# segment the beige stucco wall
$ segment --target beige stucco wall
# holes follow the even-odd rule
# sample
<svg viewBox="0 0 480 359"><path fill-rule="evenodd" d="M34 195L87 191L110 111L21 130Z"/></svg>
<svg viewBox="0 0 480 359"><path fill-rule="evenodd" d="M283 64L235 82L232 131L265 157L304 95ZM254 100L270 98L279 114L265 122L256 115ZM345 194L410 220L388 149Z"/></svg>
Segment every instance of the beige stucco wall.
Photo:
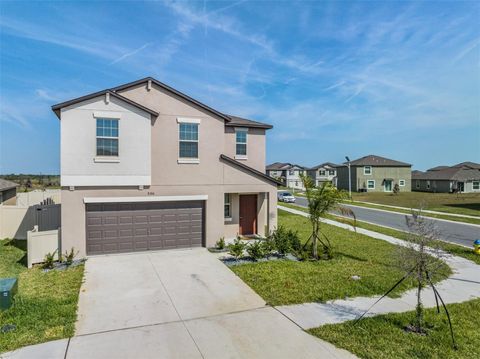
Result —
<svg viewBox="0 0 480 359"><path fill-rule="evenodd" d="M79 256L86 256L85 239L85 197L116 197L205 195L209 196L205 208L206 221L205 228L207 246L213 246L220 237L230 237L232 233L236 234L239 230L234 228L235 223L225 226L224 215L224 193L259 193L258 218L258 232L263 236L265 226L268 222L270 231L277 226L276 205L277 198L276 193L276 186L262 179L254 177L235 168L230 165L221 163L220 167L225 176L219 176L212 184L196 185L156 185L141 190L129 187L100 187L78 188L71 192L68 188L62 188L62 248L73 248L79 251ZM267 197L262 194L268 192L268 203L262 199ZM265 215L269 209L269 218Z"/></svg>
<svg viewBox="0 0 480 359"><path fill-rule="evenodd" d="M237 159L238 161L263 173L265 173L265 168L266 154L265 149L266 133L265 129L249 128L247 134L247 159ZM235 158L236 152L236 139L235 128L231 127L225 127L224 144L224 149L223 153L231 158Z"/></svg>
<svg viewBox="0 0 480 359"><path fill-rule="evenodd" d="M84 197L108 197L198 195L207 195L206 208L206 246L213 246L219 238L238 231L235 227L235 223L225 224L224 217L224 193L259 193L258 233L263 234L267 221L270 229L276 228L276 185L268 181L220 160L220 154L226 154L233 158L235 149L235 138L224 139L232 133L226 128L223 119L178 97L166 92L154 84L149 92L144 84L122 91L122 95L159 113L151 128L151 185L141 190L137 187L127 186L84 187L80 186L71 191L66 187L62 187L62 245L66 248L76 247L80 256L85 256L85 205L83 201ZM179 118L188 118L200 121L199 128L199 163L179 163ZM241 162L264 173L265 165L265 139L264 130L249 130L248 149L249 159ZM142 162L144 158L138 157L135 161Z"/></svg>

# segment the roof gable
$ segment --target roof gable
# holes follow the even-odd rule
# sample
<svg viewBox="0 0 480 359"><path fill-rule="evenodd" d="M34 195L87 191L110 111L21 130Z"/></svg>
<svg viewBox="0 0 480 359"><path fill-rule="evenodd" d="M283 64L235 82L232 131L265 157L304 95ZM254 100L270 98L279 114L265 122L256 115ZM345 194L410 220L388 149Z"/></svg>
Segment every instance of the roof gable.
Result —
<svg viewBox="0 0 480 359"><path fill-rule="evenodd" d="M411 167L411 164L394 160L379 156L375 155L368 155L352 161L349 163L353 166L368 166L389 167ZM348 165L348 162L343 163Z"/></svg>

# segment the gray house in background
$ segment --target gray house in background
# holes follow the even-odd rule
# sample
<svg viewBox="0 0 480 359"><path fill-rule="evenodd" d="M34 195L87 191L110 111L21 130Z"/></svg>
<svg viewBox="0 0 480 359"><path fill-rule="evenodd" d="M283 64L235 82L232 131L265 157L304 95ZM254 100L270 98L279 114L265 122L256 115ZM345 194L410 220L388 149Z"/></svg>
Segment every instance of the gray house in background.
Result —
<svg viewBox="0 0 480 359"><path fill-rule="evenodd" d="M311 168L307 170L308 175L313 179L316 186L321 186L325 182L329 182L336 186L337 184L337 168L339 165L329 162L324 163L320 164Z"/></svg>
<svg viewBox="0 0 480 359"><path fill-rule="evenodd" d="M480 164L472 162L463 162L453 166L438 166L430 169L424 172L418 171L412 171L412 190L417 191L443 193L447 193L458 192L465 193L480 192Z"/></svg>
<svg viewBox="0 0 480 359"><path fill-rule="evenodd" d="M393 192L394 187L398 184L401 192L411 192L411 164L390 159L375 155L369 155L350 162L351 170L351 183L352 191L357 192ZM340 189L349 190L348 164L344 163L343 165L337 167L337 187Z"/></svg>
<svg viewBox="0 0 480 359"><path fill-rule="evenodd" d="M286 187L290 188L304 190L302 179L301 181L300 175L305 173L306 171L305 167L299 165L288 163L284 163L276 162L266 166L266 174L271 177L276 179L283 183Z"/></svg>
<svg viewBox="0 0 480 359"><path fill-rule="evenodd" d="M16 195L18 184L14 182L0 178L0 205L4 204L9 205L15 205L16 203Z"/></svg>

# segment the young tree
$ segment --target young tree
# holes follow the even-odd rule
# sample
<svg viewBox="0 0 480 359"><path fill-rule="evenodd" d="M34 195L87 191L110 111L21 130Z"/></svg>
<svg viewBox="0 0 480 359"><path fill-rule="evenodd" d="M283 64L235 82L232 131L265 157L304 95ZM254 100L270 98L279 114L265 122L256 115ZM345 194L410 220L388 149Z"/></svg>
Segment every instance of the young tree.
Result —
<svg viewBox="0 0 480 359"><path fill-rule="evenodd" d="M414 276L416 282L417 292L416 314L412 329L418 333L424 333L424 311L421 296L422 291L429 283L432 276L439 268L439 260L445 255L439 248L438 234L434 222L421 216L421 210L413 211L411 216L406 216L406 222L408 229L408 241L405 246L399 246L399 255L397 256L400 266L407 272Z"/></svg>
<svg viewBox="0 0 480 359"><path fill-rule="evenodd" d="M329 212L333 210L338 210L343 214L352 216L355 220L355 215L350 209L340 206L340 203L344 200L348 198L348 194L335 188L331 183L325 182L320 186L316 186L310 176L302 174L301 178L305 188L306 198L307 196L309 217L312 227L312 232L304 247L305 248L311 241L313 258L317 260L319 259L318 250L318 243L322 244L323 256L329 259L332 257L332 249L330 241L326 235L321 230L321 218L324 217Z"/></svg>

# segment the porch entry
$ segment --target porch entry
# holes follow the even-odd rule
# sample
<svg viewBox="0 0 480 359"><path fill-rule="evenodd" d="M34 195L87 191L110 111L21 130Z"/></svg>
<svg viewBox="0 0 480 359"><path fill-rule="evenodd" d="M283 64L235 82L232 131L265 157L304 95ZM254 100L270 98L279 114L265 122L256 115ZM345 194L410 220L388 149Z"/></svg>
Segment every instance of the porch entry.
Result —
<svg viewBox="0 0 480 359"><path fill-rule="evenodd" d="M257 194L252 194L250 195L240 195L239 206L239 234L244 235L251 235L257 233Z"/></svg>
<svg viewBox="0 0 480 359"><path fill-rule="evenodd" d="M384 182L384 191L387 192L392 192L392 184L393 180L389 179L385 179Z"/></svg>

